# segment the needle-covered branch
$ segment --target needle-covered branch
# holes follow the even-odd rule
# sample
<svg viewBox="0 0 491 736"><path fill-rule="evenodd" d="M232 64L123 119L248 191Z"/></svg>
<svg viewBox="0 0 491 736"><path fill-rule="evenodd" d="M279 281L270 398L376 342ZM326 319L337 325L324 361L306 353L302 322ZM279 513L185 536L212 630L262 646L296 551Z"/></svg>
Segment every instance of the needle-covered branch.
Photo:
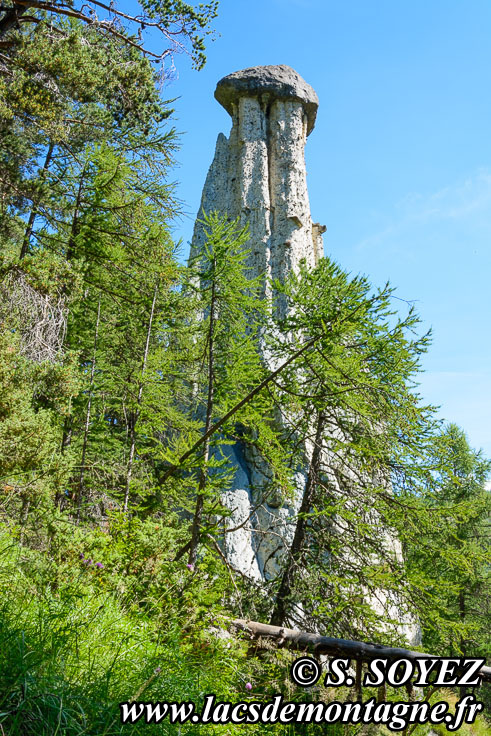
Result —
<svg viewBox="0 0 491 736"><path fill-rule="evenodd" d="M184 52L189 54L196 68L201 69L207 60L204 51L204 38L211 33L209 26L217 14L218 2L214 0L196 7L181 0L170 2L166 0L142 0L136 4L135 13L125 12L113 0L108 4L96 0L80 3L75 3L58 0L47 2L40 0L12 0L1 7L0 14L0 39L6 39L15 45L15 38L9 38L19 27L20 22L27 20L32 23L40 23L43 19L42 15L26 15L27 10L40 10L47 14L52 24L56 24L56 18L61 16L77 19L104 35L112 36L127 45L138 50L143 55L160 64L170 54ZM146 29L157 31L164 42L158 51L150 49L149 40L144 38Z"/></svg>

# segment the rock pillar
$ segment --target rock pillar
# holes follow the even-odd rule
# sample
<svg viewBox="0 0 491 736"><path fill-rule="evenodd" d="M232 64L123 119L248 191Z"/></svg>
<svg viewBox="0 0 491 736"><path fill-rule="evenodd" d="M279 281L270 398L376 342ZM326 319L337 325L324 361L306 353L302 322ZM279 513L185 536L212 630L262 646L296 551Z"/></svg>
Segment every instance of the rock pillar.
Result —
<svg viewBox="0 0 491 736"><path fill-rule="evenodd" d="M222 133L218 137L214 159L210 168L203 191L200 213L216 210L227 214L230 219L239 218L242 225L248 224L250 235L250 265L257 274L264 274L268 278L284 279L303 257L309 265L314 265L319 248L319 227L312 222L307 189L304 149L307 136L313 129L319 100L313 89L290 67L281 65L251 68L228 75L218 83L215 96L232 117L232 129L228 140ZM191 256L199 253L205 238L201 224L197 221L192 242Z"/></svg>
<svg viewBox="0 0 491 736"><path fill-rule="evenodd" d="M249 227L249 265L254 275L265 275L265 291L272 278L282 281L305 259L308 266L314 266L323 255L323 225L312 222L307 189L304 150L306 139L314 127L318 103L315 91L290 67L282 65L249 68L226 76L217 85L215 97L232 117L232 128L228 139L221 133L217 141L215 155L207 176L191 248L191 257L199 255L206 238L200 218L203 212L218 211ZM305 472L298 470L295 481L297 496L288 504L263 493L269 482L268 467L261 457L254 454L254 450L239 443L228 447L231 466L236 467L232 489L224 494L223 502L232 510L226 524L235 530L225 536L225 551L230 564L256 580L270 579L278 575L285 548L290 546L295 528L295 521L306 480ZM418 627L412 617L401 614L398 597L379 590L378 596L367 596L374 610L400 619L400 629L413 643L417 643ZM402 555L400 543L388 535L386 544L400 560ZM278 302L276 306L280 316L286 305ZM332 475L332 488L338 488L336 478ZM307 456L312 451L305 442Z"/></svg>
<svg viewBox="0 0 491 736"><path fill-rule="evenodd" d="M265 275L264 288L268 290L271 279L284 280L292 269L296 270L302 258L312 267L322 255L322 226L312 222L307 187L304 149L307 137L314 127L318 103L316 92L291 67L281 65L249 68L229 75L218 82L214 96L232 117L232 128L228 139L222 133L218 137L214 158L207 175L191 247L191 257L198 256L206 237L199 219L202 214L216 210L249 227L249 266L255 275ZM293 518L298 508L305 478L298 472L298 499L287 505L268 497L268 503L261 499L262 490L268 482L268 469L259 457L254 457L250 449L238 445L229 448L230 461L237 468L232 490L225 494L223 501L232 511L228 524L239 529L226 535L225 550L230 563L255 579L271 578L277 574L284 545L290 543L294 532ZM275 308L281 312L286 307L280 300Z"/></svg>

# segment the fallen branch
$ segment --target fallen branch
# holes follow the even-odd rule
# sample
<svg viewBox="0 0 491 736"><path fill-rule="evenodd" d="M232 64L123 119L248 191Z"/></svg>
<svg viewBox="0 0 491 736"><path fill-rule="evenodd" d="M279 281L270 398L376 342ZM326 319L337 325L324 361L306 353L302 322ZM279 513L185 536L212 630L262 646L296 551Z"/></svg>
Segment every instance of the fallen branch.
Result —
<svg viewBox="0 0 491 736"><path fill-rule="evenodd" d="M284 646L301 651L309 651L315 656L324 655L347 658L363 662L370 662L377 658L382 658L392 662L403 658L412 661L423 658L430 658L439 659L435 655L394 647L389 647L377 644L333 638L293 629L265 624L244 619L230 620L230 629L244 631L253 638L263 638L275 640L279 646ZM484 666L478 671L483 681L491 682L491 667Z"/></svg>

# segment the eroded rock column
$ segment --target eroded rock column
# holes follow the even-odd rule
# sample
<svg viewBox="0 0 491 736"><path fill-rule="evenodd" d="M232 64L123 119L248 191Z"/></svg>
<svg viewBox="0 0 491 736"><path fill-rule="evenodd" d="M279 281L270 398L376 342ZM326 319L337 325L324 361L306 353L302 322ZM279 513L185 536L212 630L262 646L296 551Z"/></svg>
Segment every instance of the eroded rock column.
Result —
<svg viewBox="0 0 491 736"><path fill-rule="evenodd" d="M198 256L206 237L199 219L203 214L216 210L249 227L249 265L255 275L265 275L264 288L268 291L271 278L283 281L303 258L312 267L322 254L322 226L312 223L308 195L304 151L307 136L313 130L318 104L317 94L292 68L282 65L249 68L229 75L218 82L214 96L233 118L229 138L219 134L213 161L204 186L199 216L195 227L191 250L191 257ZM278 573L282 552L291 542L294 531L294 518L299 506L305 480L304 473L298 472L298 497L288 505L275 498L263 499L264 489L269 483L268 469L260 457L255 457L250 449L236 444L227 450L237 473L232 489L222 499L233 512L227 522L229 528L241 527L225 536L225 551L231 564L256 579L273 577ZM275 308L281 313L287 306L279 300Z"/></svg>
<svg viewBox="0 0 491 736"><path fill-rule="evenodd" d="M250 68L227 76L218 83L215 97L232 116L232 128L228 140L222 133L218 137L215 155L204 186L200 210L200 214L217 210L226 214L231 219L239 218L242 225L248 224L250 233L251 265L256 273L283 280L303 257L310 266L316 262L318 236L311 218L307 187L304 151L307 136L314 127L318 101L314 90L290 67L282 65ZM198 254L205 240L202 225L197 221L192 241L191 256Z"/></svg>

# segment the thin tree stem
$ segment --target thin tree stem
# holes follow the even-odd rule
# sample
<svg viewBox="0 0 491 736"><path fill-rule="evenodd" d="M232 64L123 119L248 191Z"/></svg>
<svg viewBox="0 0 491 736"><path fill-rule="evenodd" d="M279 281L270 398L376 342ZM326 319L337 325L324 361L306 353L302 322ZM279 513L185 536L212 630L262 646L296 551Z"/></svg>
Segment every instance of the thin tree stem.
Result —
<svg viewBox="0 0 491 736"><path fill-rule="evenodd" d="M27 254L29 250L30 238L32 234L35 220L38 213L38 208L33 205L26 228L20 254L21 261ZM54 143L50 142L42 169L39 177L44 179L44 177L50 165L54 148Z"/></svg>
<svg viewBox="0 0 491 736"><path fill-rule="evenodd" d="M82 501L85 494L85 484L84 480L86 465L86 453L87 449L90 424L92 396L93 396L93 387L96 363L96 359L98 336L100 320L100 309L101 299L99 295L95 329L93 351L93 355L91 363L91 370L90 377L88 401L85 420L80 471L77 501L77 523L80 517Z"/></svg>
<svg viewBox="0 0 491 736"><path fill-rule="evenodd" d="M191 533L191 544L188 559L188 564L194 565L196 561L200 536L207 476L207 464L209 459L210 441L210 430L212 426L212 416L214 404L214 339L215 317L216 285L215 277L213 279L211 297L208 336L208 387L205 425L203 463L200 472L198 491L196 500L196 504Z"/></svg>
<svg viewBox="0 0 491 736"><path fill-rule="evenodd" d="M126 513L128 509L130 488L135 451L136 443L136 427L141 411L141 406L143 397L144 379L148 357L155 307L158 291L158 279L154 289L150 315L148 323L146 339L142 362L140 383L139 383L137 399L137 409L130 421L130 449L127 468L124 501L123 511Z"/></svg>
<svg viewBox="0 0 491 736"><path fill-rule="evenodd" d="M87 163L85 163L81 173L77 193L75 206L67 248L66 255L67 260L70 261L74 254L75 238L78 232L78 225L84 180L87 167Z"/></svg>

